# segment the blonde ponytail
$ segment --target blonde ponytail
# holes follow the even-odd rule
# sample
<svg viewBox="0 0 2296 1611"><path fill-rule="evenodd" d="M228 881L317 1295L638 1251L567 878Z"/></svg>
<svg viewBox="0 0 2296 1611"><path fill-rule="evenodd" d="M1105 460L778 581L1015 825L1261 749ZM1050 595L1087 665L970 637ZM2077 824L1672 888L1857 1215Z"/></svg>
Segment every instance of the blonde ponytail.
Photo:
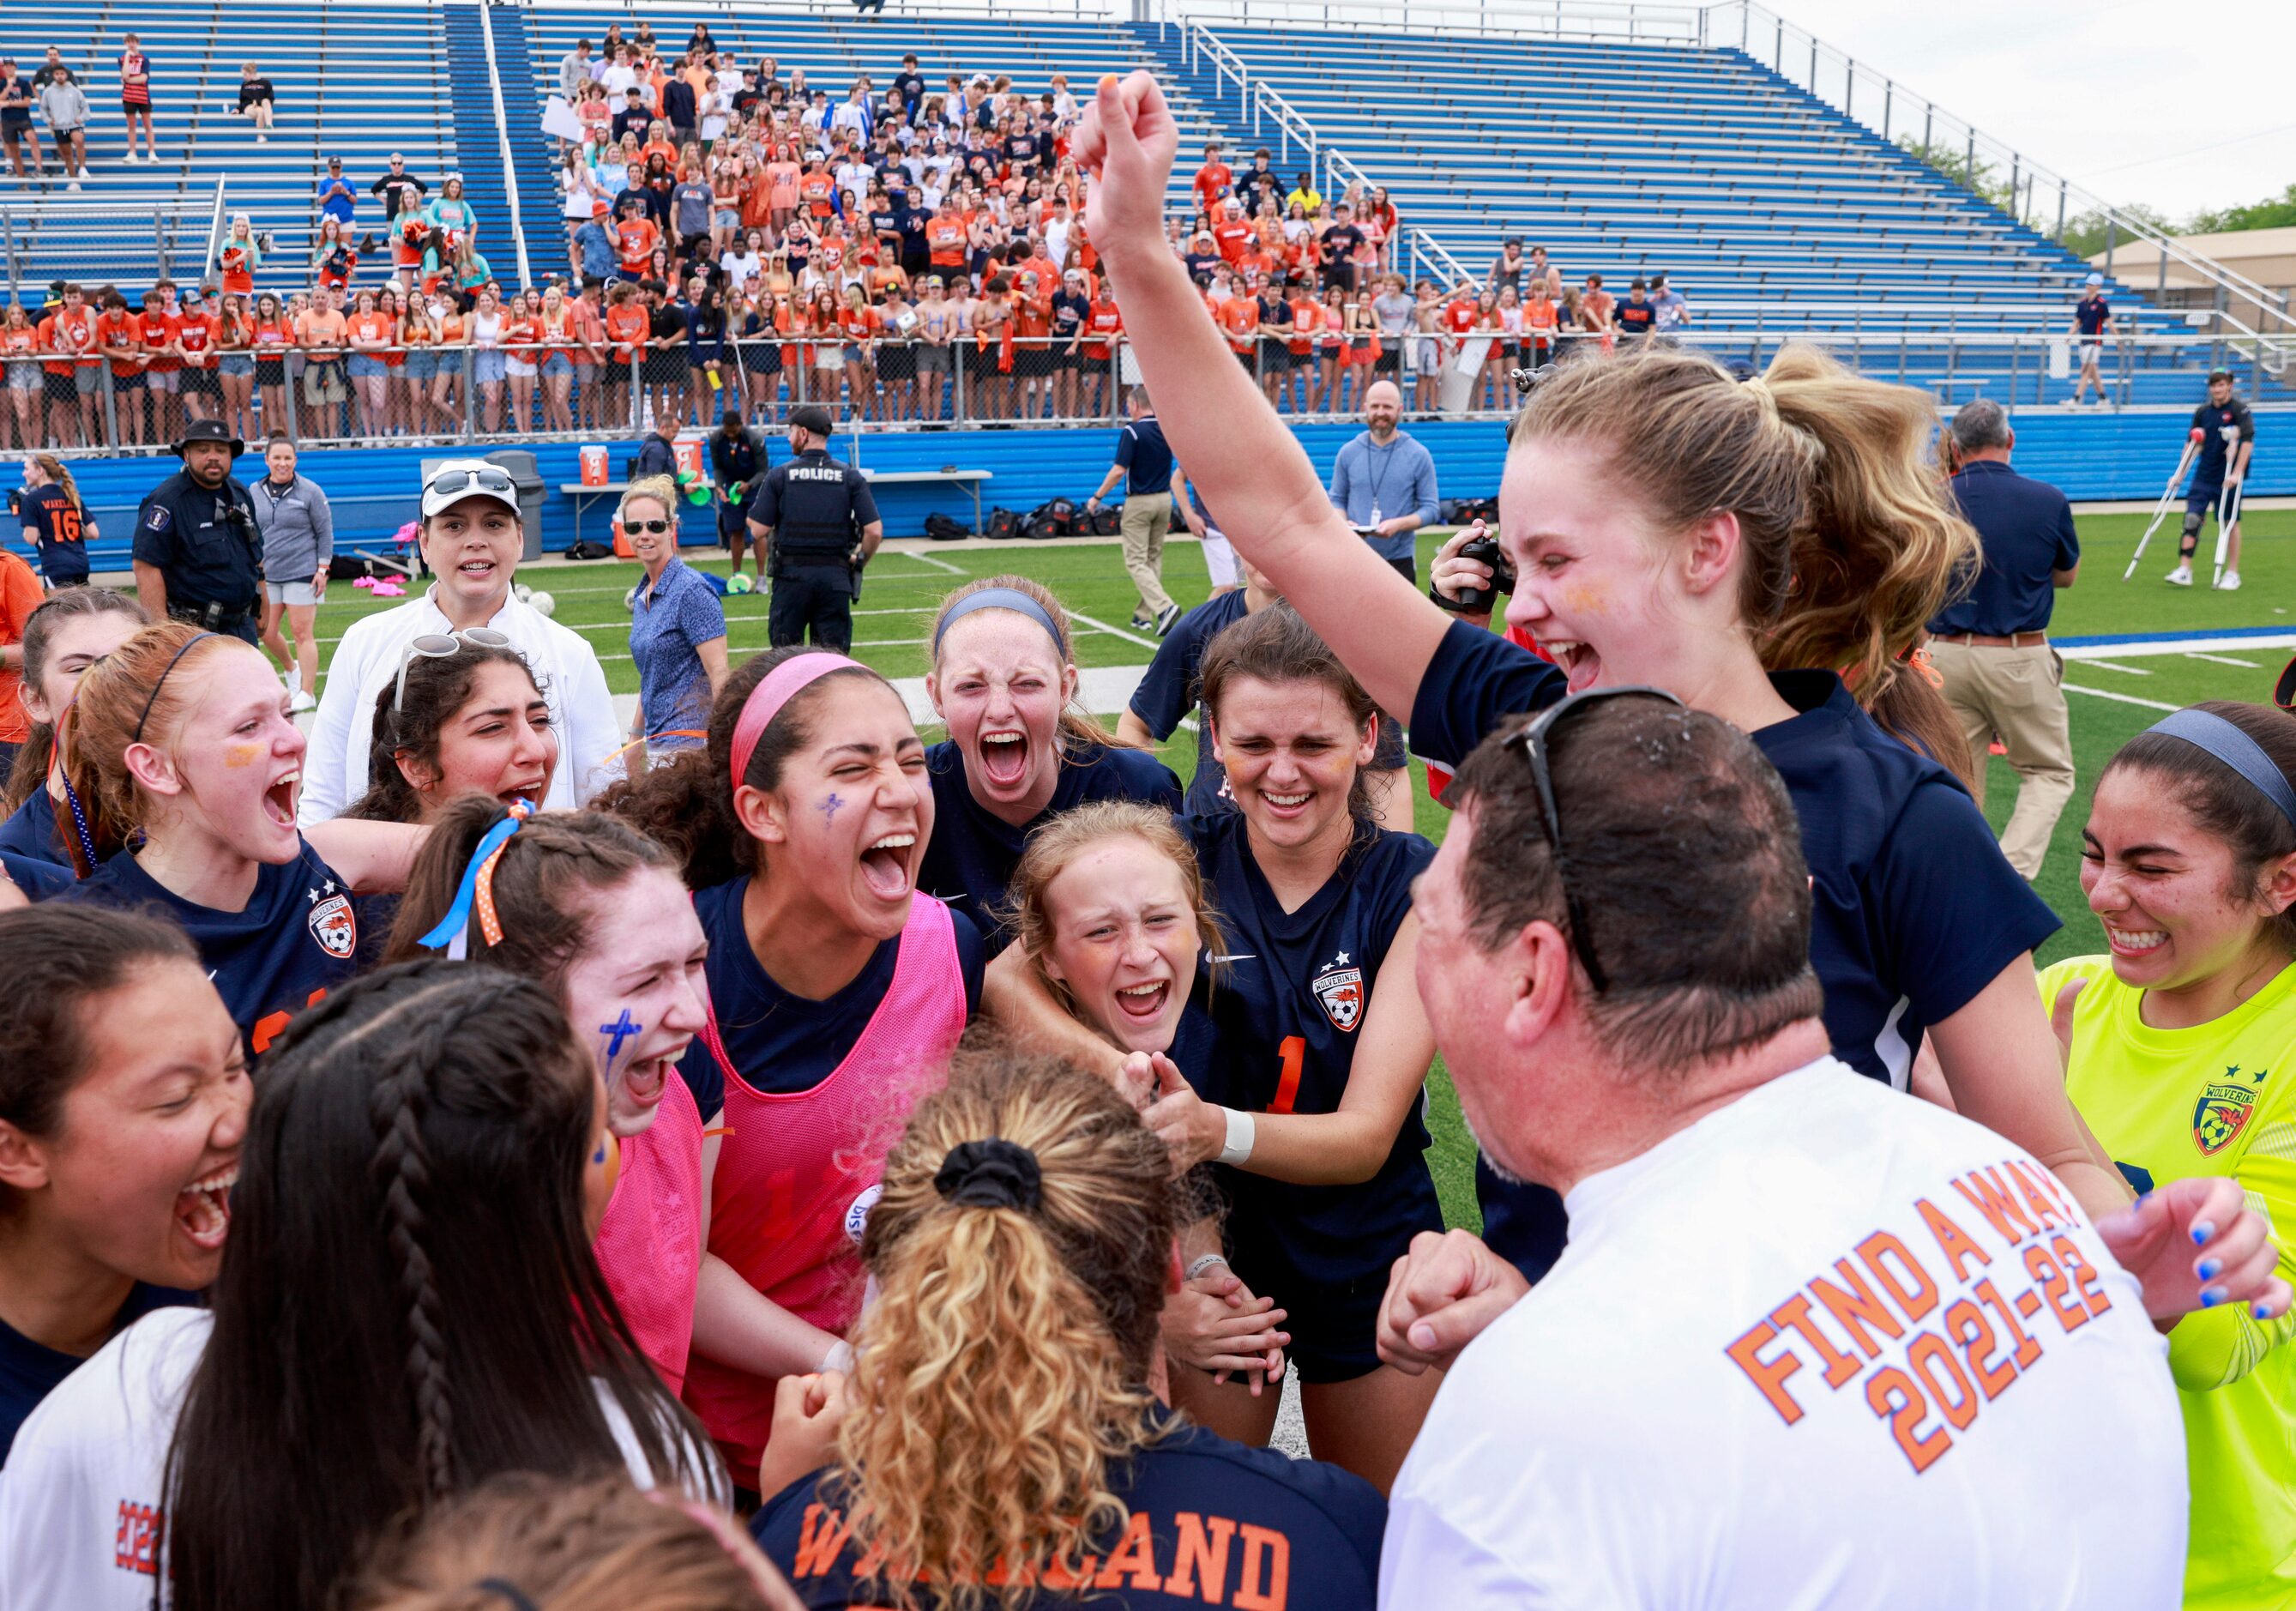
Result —
<svg viewBox="0 0 2296 1611"><path fill-rule="evenodd" d="M1146 1441L1153 1400L1146 1385L1177 1223L1168 1155L1109 1084L1071 1067L985 1041L960 1049L947 1089L922 1101L885 1167L882 1196L870 1214L862 1250L880 1293L859 1323L850 1407L840 1437L841 1463L824 1493L847 1502L855 1534L889 1596L907 1606L923 1581L943 1607L1015 1607L1044 1587L1078 1582L1128 1512L1110 1489L1109 1470ZM1027 1185L980 1193L964 1187L987 1155L988 1174Z"/></svg>

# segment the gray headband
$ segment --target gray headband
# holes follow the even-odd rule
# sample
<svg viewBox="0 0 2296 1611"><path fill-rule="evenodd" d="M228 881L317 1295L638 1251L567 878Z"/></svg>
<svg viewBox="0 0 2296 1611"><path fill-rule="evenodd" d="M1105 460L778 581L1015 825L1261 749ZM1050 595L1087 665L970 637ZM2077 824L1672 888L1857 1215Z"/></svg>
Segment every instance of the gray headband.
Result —
<svg viewBox="0 0 2296 1611"><path fill-rule="evenodd" d="M949 609L934 634L931 648L935 658L948 629L960 618L979 610L996 607L1017 612L1039 623L1049 635L1064 661L1069 653L1068 645L1049 612L1036 600L1015 589L992 587L966 596Z"/></svg>
<svg viewBox="0 0 2296 1611"><path fill-rule="evenodd" d="M2172 712L2147 730L2177 737L2197 747L2243 777L2263 793L2292 825L2296 826L2296 788L2256 741L2234 724L2213 713L2189 708Z"/></svg>

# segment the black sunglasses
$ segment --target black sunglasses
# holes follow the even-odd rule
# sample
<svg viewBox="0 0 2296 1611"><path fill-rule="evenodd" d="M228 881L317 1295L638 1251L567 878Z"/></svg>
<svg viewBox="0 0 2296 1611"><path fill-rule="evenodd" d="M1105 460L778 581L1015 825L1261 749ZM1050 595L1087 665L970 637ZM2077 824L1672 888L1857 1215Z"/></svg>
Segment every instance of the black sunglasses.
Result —
<svg viewBox="0 0 2296 1611"><path fill-rule="evenodd" d="M1521 744L1530 766L1546 836L1553 854L1555 876L1562 890L1571 946L1596 994L1607 989L1608 978L1596 958L1584 909L1570 883L1548 756L1551 735L1566 717L1608 698L1628 695L1649 696L1683 709L1683 701L1665 690L1648 686L1627 685L1591 689L1570 695L1546 710L1508 743Z"/></svg>
<svg viewBox="0 0 2296 1611"><path fill-rule="evenodd" d="M508 473L498 470L463 470L442 473L433 477L427 489L429 492L439 494L455 493L474 488L496 493L515 493L517 487Z"/></svg>
<svg viewBox="0 0 2296 1611"><path fill-rule="evenodd" d="M635 536L644 532L660 535L670 530L671 522L664 519L647 520L626 520L621 523L626 534Z"/></svg>

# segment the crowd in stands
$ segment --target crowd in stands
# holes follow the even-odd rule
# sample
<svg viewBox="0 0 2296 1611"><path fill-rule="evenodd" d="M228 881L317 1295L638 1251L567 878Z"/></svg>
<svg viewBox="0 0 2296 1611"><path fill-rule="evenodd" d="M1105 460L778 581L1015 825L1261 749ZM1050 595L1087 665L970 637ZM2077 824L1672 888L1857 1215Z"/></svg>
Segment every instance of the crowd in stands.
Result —
<svg viewBox="0 0 2296 1611"><path fill-rule="evenodd" d="M288 276L270 237L236 217L199 293L163 281L144 293L54 284L43 306L5 311L8 407L0 409L0 449L164 446L187 419L220 418L241 438L413 440L708 425L731 403L766 421L810 401L849 417L918 424L1114 418L1119 412L1122 324L1084 225L1084 182L1068 150L1080 107L1063 74L1031 94L1004 74L952 72L931 86L907 53L882 88L865 73L833 94L768 57L743 65L698 24L681 50L617 23L560 61L557 94L584 133L561 140L565 268L538 267L539 285L516 284L480 248L481 223L453 174L433 185L393 153L386 171L362 185L332 157L316 187L310 248ZM1374 378L1396 379L1413 411L1508 406L1510 371L1544 366L1571 340L1611 344L1687 324L1688 304L1659 276L1617 296L1596 272L1570 285L1541 248L1511 238L1483 276L1447 284L1399 271L1399 214L1383 189L1357 185L1327 198L1308 172L1283 177L1265 148L1232 168L1213 143L1168 232L1234 350L1283 413L1356 413ZM244 65L239 106L267 131L274 96L256 63Z"/></svg>

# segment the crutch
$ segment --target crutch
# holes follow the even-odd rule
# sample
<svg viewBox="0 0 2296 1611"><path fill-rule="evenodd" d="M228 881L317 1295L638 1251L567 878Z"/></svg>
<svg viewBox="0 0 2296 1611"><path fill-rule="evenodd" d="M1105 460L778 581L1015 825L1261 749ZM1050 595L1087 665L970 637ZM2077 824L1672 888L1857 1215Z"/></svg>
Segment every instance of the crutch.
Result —
<svg viewBox="0 0 2296 1611"><path fill-rule="evenodd" d="M2204 438L2204 432L2196 426L2190 433L2178 464L2160 498L2150 522L2142 536L2124 574L2124 580L2133 578L2149 540L2165 518L2172 501Z"/></svg>
<svg viewBox="0 0 2296 1611"><path fill-rule="evenodd" d="M2219 493L2217 509L2218 530L2211 586L2212 589L2220 585L2226 563L2229 530L2227 516L2237 508L2238 485L2227 475ZM2225 464L2229 470L2237 447L2238 430L2236 426L2227 425L2220 428L2225 449Z"/></svg>

